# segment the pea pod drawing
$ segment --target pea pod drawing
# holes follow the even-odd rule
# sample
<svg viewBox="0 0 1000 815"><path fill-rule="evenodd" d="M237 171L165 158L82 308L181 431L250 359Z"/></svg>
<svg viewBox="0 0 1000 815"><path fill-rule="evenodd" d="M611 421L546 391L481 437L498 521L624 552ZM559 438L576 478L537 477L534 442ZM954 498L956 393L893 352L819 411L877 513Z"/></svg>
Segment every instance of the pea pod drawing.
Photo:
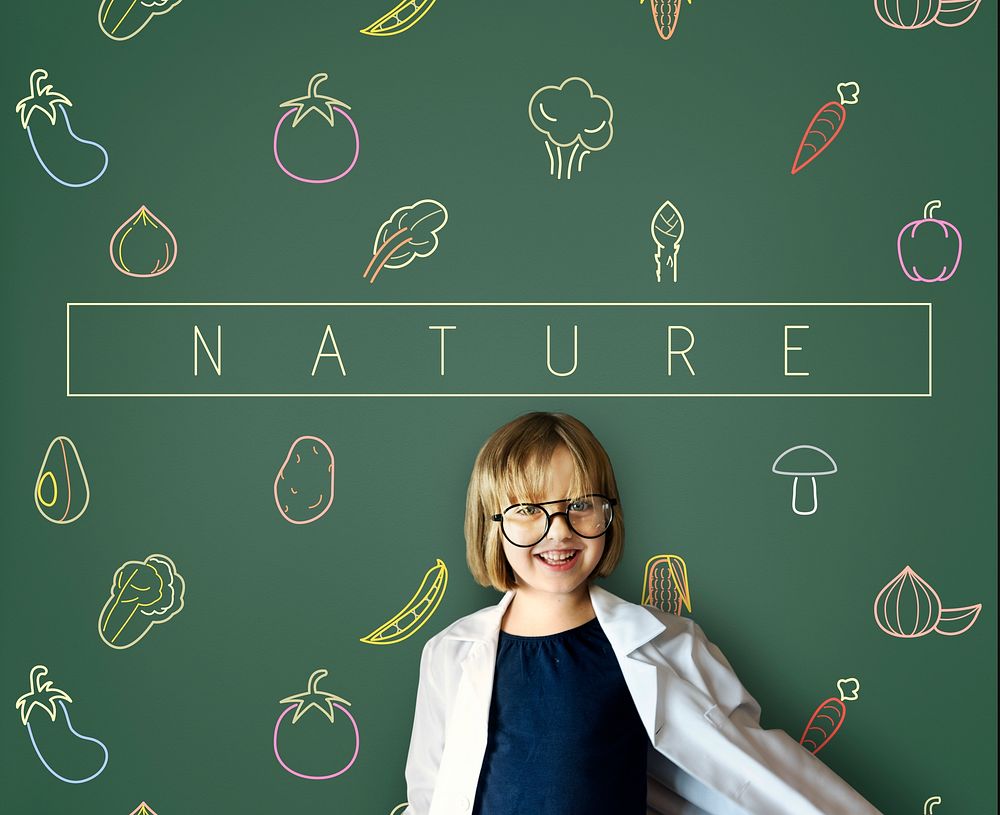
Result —
<svg viewBox="0 0 1000 815"><path fill-rule="evenodd" d="M16 707L20 712L22 724L26 727L29 738L36 754L47 771L61 781L72 784L81 784L92 780L100 775L107 766L109 753L106 745L98 739L81 734L73 727L66 703L72 703L70 696L63 691L53 686L52 681L47 679L48 669L45 665L35 665L30 672L30 690L17 699ZM46 761L40 748L29 718L36 709L42 709L54 723L61 713L66 727L77 739L98 745L104 757L99 768L84 778L70 778L61 774Z"/></svg>
<svg viewBox="0 0 1000 815"><path fill-rule="evenodd" d="M72 188L79 188L88 186L102 177L108 167L108 154L105 148L97 142L82 138L76 134L71 125L67 108L73 105L66 96L54 90L52 85L47 83L48 74L45 69L38 68L31 72L29 80L30 94L18 102L15 109L20 116L22 126L26 131L30 145L37 160L45 172L54 180L61 185ZM103 156L103 163L99 171L89 179L77 182L67 180L62 178L50 169L40 153L32 131L32 124L38 125L41 121L39 116L32 117L36 111L48 118L51 127L58 127L58 119L61 118L71 138L80 144L96 148Z"/></svg>

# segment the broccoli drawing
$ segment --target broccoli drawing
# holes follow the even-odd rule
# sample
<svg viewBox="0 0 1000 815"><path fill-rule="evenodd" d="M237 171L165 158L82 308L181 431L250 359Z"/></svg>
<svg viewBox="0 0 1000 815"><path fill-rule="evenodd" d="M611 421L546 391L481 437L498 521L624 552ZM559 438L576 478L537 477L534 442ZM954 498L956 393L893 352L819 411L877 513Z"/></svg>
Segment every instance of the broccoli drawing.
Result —
<svg viewBox="0 0 1000 815"><path fill-rule="evenodd" d="M613 109L607 98L595 93L589 82L579 77L569 77L558 86L550 85L541 87L533 94L529 103L529 117L533 127L546 136L545 146L549 157L550 173L558 179L570 179L575 169L578 174L582 169L583 159L591 153L602 150L610 144L613 136Z"/></svg>

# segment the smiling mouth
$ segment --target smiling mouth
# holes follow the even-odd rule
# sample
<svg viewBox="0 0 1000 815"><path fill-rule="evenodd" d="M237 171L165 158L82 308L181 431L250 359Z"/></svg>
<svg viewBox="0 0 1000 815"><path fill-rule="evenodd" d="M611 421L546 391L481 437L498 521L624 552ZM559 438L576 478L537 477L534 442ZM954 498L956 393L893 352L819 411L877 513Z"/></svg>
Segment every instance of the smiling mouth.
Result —
<svg viewBox="0 0 1000 815"><path fill-rule="evenodd" d="M562 556L555 558L551 558L547 557L547 553L535 555L535 557L548 565L552 565L556 566L569 564L575 561L579 554L579 550L574 550L569 557Z"/></svg>

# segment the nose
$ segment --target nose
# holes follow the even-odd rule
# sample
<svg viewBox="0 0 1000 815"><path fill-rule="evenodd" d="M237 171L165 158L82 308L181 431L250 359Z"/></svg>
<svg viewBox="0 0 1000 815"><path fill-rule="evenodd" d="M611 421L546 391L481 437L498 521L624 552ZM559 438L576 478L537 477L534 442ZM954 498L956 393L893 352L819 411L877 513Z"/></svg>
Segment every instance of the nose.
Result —
<svg viewBox="0 0 1000 815"><path fill-rule="evenodd" d="M572 536L573 532L568 523L568 514L566 510L558 512L550 513L550 524L548 537L553 537L559 539L564 539Z"/></svg>

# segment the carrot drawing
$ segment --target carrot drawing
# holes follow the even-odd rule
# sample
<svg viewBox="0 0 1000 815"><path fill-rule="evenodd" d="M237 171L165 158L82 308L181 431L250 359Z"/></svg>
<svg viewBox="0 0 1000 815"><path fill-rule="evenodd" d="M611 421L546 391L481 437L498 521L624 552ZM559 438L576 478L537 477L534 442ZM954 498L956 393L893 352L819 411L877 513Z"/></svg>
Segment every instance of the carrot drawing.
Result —
<svg viewBox="0 0 1000 815"><path fill-rule="evenodd" d="M800 739L799 743L815 755L832 740L844 722L846 715L845 702L858 699L859 682L856 678L840 679L837 684L839 695L830 697L821 702L812 715ZM845 688L850 688L850 692L845 692Z"/></svg>
<svg viewBox="0 0 1000 815"><path fill-rule="evenodd" d="M860 88L857 82L838 83L837 90L840 101L831 101L826 103L819 109L810 122L801 140L792 165L791 174L795 175L829 147L839 134L846 119L847 112L845 105L857 104Z"/></svg>

